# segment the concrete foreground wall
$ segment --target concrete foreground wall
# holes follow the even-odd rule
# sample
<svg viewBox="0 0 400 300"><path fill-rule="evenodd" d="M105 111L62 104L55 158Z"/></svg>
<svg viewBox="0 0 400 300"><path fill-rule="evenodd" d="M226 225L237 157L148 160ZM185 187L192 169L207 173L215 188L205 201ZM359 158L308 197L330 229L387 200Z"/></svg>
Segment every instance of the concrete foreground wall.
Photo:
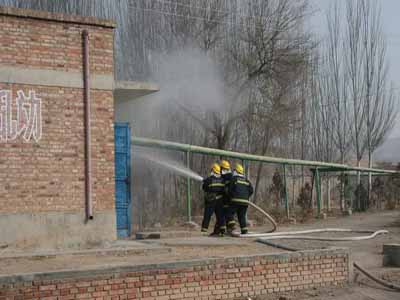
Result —
<svg viewBox="0 0 400 300"><path fill-rule="evenodd" d="M116 238L114 176L114 109L113 86L114 71L113 54L114 24L108 21L28 10L0 7L0 235L0 244L12 247L74 247ZM91 81L91 135L93 199L94 221L85 224L85 151L83 77L83 45L82 30L89 31L89 58Z"/></svg>
<svg viewBox="0 0 400 300"><path fill-rule="evenodd" d="M108 211L98 212L92 221L86 222L84 213L65 212L28 213L0 214L0 235L2 244L10 245L11 248L46 249L61 248L65 249L92 246L98 246L107 241L115 240L115 210Z"/></svg>
<svg viewBox="0 0 400 300"><path fill-rule="evenodd" d="M206 300L221 299L233 299L282 292L293 291L325 286L338 285L348 282L350 271L350 261L348 249L329 249L325 250L296 252L258 256L247 256L222 259L212 259L150 265L119 267L93 270L61 272L0 277L0 299L16 300L21 299L105 299L145 299L152 300L187 299Z"/></svg>

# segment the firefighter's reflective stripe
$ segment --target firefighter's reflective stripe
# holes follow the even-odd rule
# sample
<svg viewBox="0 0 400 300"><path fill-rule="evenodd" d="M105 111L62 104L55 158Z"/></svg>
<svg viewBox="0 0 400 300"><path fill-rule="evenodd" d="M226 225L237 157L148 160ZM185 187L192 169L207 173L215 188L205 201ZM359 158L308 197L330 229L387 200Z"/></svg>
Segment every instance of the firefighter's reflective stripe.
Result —
<svg viewBox="0 0 400 300"><path fill-rule="evenodd" d="M206 197L206 198L214 200L217 196L223 195L225 187L224 183L222 178L213 176L210 176L203 181L203 190L205 191ZM216 198L218 199L220 199L220 198Z"/></svg>
<svg viewBox="0 0 400 300"><path fill-rule="evenodd" d="M223 187L226 185L223 183L213 183L209 185L207 186L209 187Z"/></svg>
<svg viewBox="0 0 400 300"><path fill-rule="evenodd" d="M234 221L230 221L226 224L229 226L230 225L234 225L237 223Z"/></svg>
<svg viewBox="0 0 400 300"><path fill-rule="evenodd" d="M219 195L214 193L207 193L205 197L205 201L207 202L211 202L222 199L223 197L223 195Z"/></svg>
<svg viewBox="0 0 400 300"><path fill-rule="evenodd" d="M236 198L232 198L231 201L234 202L239 203L248 204L249 201L246 199Z"/></svg>
<svg viewBox="0 0 400 300"><path fill-rule="evenodd" d="M240 180L237 180L236 182L237 184L241 184L249 186L251 184L249 182Z"/></svg>

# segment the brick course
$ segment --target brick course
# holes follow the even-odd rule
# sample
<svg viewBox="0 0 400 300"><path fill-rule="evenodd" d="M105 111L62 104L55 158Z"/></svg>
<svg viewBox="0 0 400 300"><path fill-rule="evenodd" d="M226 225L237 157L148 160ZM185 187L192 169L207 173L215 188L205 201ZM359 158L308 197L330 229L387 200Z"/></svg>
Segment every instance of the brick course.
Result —
<svg viewBox="0 0 400 300"><path fill-rule="evenodd" d="M124 267L115 270L109 269L93 271L55 273L38 275L31 277L0 278L0 300L35 299L59 300L68 299L96 299L100 300L117 299L198 299L234 299L244 297L307 289L326 286L343 284L347 282L349 277L349 255L346 249L332 249L331 250L309 251L272 255L203 260L146 266Z"/></svg>

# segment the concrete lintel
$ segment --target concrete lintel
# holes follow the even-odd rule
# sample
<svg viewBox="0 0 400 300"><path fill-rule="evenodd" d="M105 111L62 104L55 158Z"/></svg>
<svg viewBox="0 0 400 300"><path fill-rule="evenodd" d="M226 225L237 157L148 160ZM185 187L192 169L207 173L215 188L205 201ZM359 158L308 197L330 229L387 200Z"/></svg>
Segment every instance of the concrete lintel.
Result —
<svg viewBox="0 0 400 300"><path fill-rule="evenodd" d="M54 70L50 70L34 68L24 68L12 66L8 66L0 65L0 83L33 85L46 86L54 86L70 88L83 88L83 76L81 72L71 71L72 72ZM112 90L114 85L114 79L112 74L108 75L92 74L90 85L92 89L108 90Z"/></svg>
<svg viewBox="0 0 400 300"><path fill-rule="evenodd" d="M114 85L114 98L116 101L123 102L133 100L139 97L147 95L153 93L158 92L160 89L158 85L154 83L149 82L129 81L116 81Z"/></svg>
<svg viewBox="0 0 400 300"><path fill-rule="evenodd" d="M0 83L11 84L22 84L38 86L49 86L69 88L83 88L83 76L82 72L74 71L64 71L35 68L26 68L4 65L0 65ZM91 74L90 87L92 89L105 90L114 90L114 96L116 101L124 102L159 91L158 85L150 82L126 81L114 81L113 75L97 74Z"/></svg>

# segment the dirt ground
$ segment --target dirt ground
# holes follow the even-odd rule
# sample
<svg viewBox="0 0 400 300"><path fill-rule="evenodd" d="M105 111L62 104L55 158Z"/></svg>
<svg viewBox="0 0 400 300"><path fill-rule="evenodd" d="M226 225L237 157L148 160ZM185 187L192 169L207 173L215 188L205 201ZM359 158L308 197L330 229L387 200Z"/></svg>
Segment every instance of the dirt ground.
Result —
<svg viewBox="0 0 400 300"><path fill-rule="evenodd" d="M345 228L359 230L370 230L375 231L383 229L389 231L389 234L384 235L380 235L372 239L362 241L342 242L331 242L292 240L273 240L277 243L298 249L319 249L331 246L344 247L349 247L352 252L352 257L353 261L358 262L361 266L370 270L377 270L381 269L382 263L382 250L383 244L390 243L400 243L400 211L387 211L371 213L362 213L354 214L349 217L334 217L323 220L317 220L308 224L291 225L283 227L279 227L279 231L304 230L318 228ZM346 236L363 235L365 234L326 233L317 235L315 233L314 236L338 236L342 237Z"/></svg>
<svg viewBox="0 0 400 300"><path fill-rule="evenodd" d="M382 246L386 243L400 243L400 211L384 211L386 212L356 214L350 217L329 218L325 220L318 220L309 224L293 225L279 228L279 231L308 229L317 228L347 228L363 230L377 230L384 229L390 232L386 235L382 235L370 240L351 242L330 242L310 241L288 240L275 240L274 242L294 248L301 249L323 248L331 246L348 247L352 249L352 259L371 273L379 278L381 278L393 283L400 285L400 268L382 268ZM350 285L340 288L315 289L311 291L299 292L292 294L275 295L268 297L253 298L252 300L305 300L307 299L318 300L400 300L400 292L395 292L389 289L383 288L364 276L355 272L355 282ZM329 233L328 236L334 236L334 234Z"/></svg>
<svg viewBox="0 0 400 300"><path fill-rule="evenodd" d="M65 270L89 269L104 266L115 266L167 262L203 258L222 257L283 252L284 251L258 243L253 239L197 237L138 241L120 241L108 247L116 252L94 252L77 254L67 252L50 255L34 253L26 253L15 257L18 253L8 249L0 249L0 275ZM334 246L351 248L353 261L357 262L375 275L393 282L400 284L400 268L382 268L382 245L386 243L400 243L400 211L385 211L381 212L356 214L350 217L334 217L323 220L315 220L307 224L301 224L279 227L279 231L287 231L317 228L349 228L363 230L375 230L386 229L390 233L386 235L381 235L371 240L352 242L329 242L290 240L275 240L276 243L300 249L317 249ZM320 299L375 300L400 299L400 293L394 293L377 286L361 274L357 279L356 283L342 288L314 290L305 292L298 292L294 295L288 294L263 298L253 298L257 300L277 299L284 300ZM266 228L255 228L254 231L262 232ZM30 254L37 254L30 258ZM138 249L132 252L131 248ZM333 236L330 232L329 236Z"/></svg>
<svg viewBox="0 0 400 300"><path fill-rule="evenodd" d="M301 291L294 293L289 293L278 295L273 295L262 297L245 299L247 300L251 299L252 300L396 300L400 299L399 292L392 291L375 286L361 285L362 286L354 285L349 285L344 287L338 288L332 288L316 289L309 291Z"/></svg>

